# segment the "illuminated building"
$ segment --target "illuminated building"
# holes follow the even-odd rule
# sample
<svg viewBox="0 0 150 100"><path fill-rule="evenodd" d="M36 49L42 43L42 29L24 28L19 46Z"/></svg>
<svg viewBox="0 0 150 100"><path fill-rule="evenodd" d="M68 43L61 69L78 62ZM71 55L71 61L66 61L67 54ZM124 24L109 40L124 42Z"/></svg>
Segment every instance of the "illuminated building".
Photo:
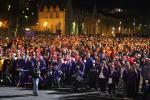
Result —
<svg viewBox="0 0 150 100"><path fill-rule="evenodd" d="M121 21L118 19L113 17L107 16L104 15L98 12L97 9L96 4L92 6L93 7L89 10L90 9L83 9L72 5L72 0L68 0L63 8L61 8L59 4L53 3L51 3L49 7L45 5L41 8L39 8L38 15L38 24L32 27L32 29L38 31L42 32L47 31L51 33L54 33L61 32L61 34L87 34L85 35L92 34L98 34L103 35L101 34L108 35L113 35L118 32L113 30L113 34L112 31L112 27L114 27L118 29L118 23ZM121 31L120 27L119 29L119 33ZM60 0L61 3L62 0ZM56 0L52 0L54 1Z"/></svg>
<svg viewBox="0 0 150 100"><path fill-rule="evenodd" d="M33 26L33 29L39 31L49 31L51 33L55 33L59 31L61 31L61 33L65 33L65 8L64 10L60 10L59 6L54 7L54 6L51 5L50 8L46 7L46 6L41 10L38 11L38 24L35 26Z"/></svg>
<svg viewBox="0 0 150 100"><path fill-rule="evenodd" d="M0 28L8 28L8 21L0 21Z"/></svg>

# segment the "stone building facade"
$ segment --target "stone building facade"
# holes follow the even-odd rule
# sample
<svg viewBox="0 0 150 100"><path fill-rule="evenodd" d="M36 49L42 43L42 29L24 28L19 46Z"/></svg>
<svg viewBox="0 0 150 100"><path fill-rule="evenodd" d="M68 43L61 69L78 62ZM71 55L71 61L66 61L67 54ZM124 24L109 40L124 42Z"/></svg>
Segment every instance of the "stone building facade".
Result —
<svg viewBox="0 0 150 100"><path fill-rule="evenodd" d="M63 9L62 8L60 9L59 5L50 5L50 7L44 6L43 9L38 11L38 21L37 25L32 27L34 30L39 31L47 31L51 33L71 34L92 34L107 35L111 35L115 36L116 33L121 33L120 31L124 30L123 29L123 28L119 22L121 20L113 17L106 16L98 12L97 9L96 5L94 5L90 11L87 9L83 9L76 7L73 6L71 0L67 0L69 1L64 4L65 5Z"/></svg>

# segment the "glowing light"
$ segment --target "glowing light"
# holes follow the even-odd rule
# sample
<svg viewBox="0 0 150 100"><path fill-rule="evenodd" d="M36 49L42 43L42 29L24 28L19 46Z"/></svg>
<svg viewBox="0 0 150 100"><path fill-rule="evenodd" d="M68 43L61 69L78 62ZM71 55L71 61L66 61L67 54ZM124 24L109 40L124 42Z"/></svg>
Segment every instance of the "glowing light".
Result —
<svg viewBox="0 0 150 100"><path fill-rule="evenodd" d="M48 23L46 22L44 22L44 27L46 27Z"/></svg>
<svg viewBox="0 0 150 100"><path fill-rule="evenodd" d="M112 28L113 32L115 29L114 25Z"/></svg>
<svg viewBox="0 0 150 100"><path fill-rule="evenodd" d="M123 12L123 9L117 8L116 7L115 12Z"/></svg>
<svg viewBox="0 0 150 100"><path fill-rule="evenodd" d="M0 27L2 27L3 22L0 22Z"/></svg>
<svg viewBox="0 0 150 100"><path fill-rule="evenodd" d="M98 23L100 23L100 19L98 19Z"/></svg>
<svg viewBox="0 0 150 100"><path fill-rule="evenodd" d="M26 12L22 11L23 14Z"/></svg>
<svg viewBox="0 0 150 100"><path fill-rule="evenodd" d="M27 12L29 9L30 8L26 8Z"/></svg>
<svg viewBox="0 0 150 100"><path fill-rule="evenodd" d="M118 31L119 29L119 33L121 31L121 27L119 25Z"/></svg>
<svg viewBox="0 0 150 100"><path fill-rule="evenodd" d="M121 20L120 23L121 24L122 24Z"/></svg>
<svg viewBox="0 0 150 100"><path fill-rule="evenodd" d="M31 29L29 28L25 28L26 31L29 31Z"/></svg>
<svg viewBox="0 0 150 100"><path fill-rule="evenodd" d="M112 35L115 36L115 27L113 25L112 30Z"/></svg>
<svg viewBox="0 0 150 100"><path fill-rule="evenodd" d="M11 6L12 5L8 5L8 12L10 10Z"/></svg>
<svg viewBox="0 0 150 100"><path fill-rule="evenodd" d="M8 5L9 9L11 6L12 5Z"/></svg>
<svg viewBox="0 0 150 100"><path fill-rule="evenodd" d="M26 15L25 18L26 19L29 17Z"/></svg>
<svg viewBox="0 0 150 100"><path fill-rule="evenodd" d="M31 14L34 15L34 13Z"/></svg>
<svg viewBox="0 0 150 100"><path fill-rule="evenodd" d="M76 29L76 24L75 20L72 24L72 32L75 33Z"/></svg>

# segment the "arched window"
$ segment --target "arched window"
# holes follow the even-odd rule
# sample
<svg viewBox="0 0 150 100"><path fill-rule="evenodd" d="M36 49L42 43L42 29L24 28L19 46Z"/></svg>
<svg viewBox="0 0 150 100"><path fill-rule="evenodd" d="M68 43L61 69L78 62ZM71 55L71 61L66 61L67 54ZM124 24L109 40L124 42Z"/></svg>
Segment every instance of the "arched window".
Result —
<svg viewBox="0 0 150 100"><path fill-rule="evenodd" d="M56 18L59 18L59 13L60 9L59 6L56 6L56 10L55 8L56 12Z"/></svg>
<svg viewBox="0 0 150 100"><path fill-rule="evenodd" d="M59 11L56 11L56 18L59 18Z"/></svg>

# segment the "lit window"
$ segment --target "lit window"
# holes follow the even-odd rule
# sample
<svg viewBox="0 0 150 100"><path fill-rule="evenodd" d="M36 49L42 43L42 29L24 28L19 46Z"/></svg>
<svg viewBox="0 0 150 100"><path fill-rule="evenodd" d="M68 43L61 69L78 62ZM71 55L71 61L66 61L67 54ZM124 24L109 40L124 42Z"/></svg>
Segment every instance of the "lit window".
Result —
<svg viewBox="0 0 150 100"><path fill-rule="evenodd" d="M59 18L59 12L56 12L56 18Z"/></svg>
<svg viewBox="0 0 150 100"><path fill-rule="evenodd" d="M11 6L12 5L8 5L8 12L10 10Z"/></svg>
<svg viewBox="0 0 150 100"><path fill-rule="evenodd" d="M0 22L0 27L2 27L2 24L4 23Z"/></svg>
<svg viewBox="0 0 150 100"><path fill-rule="evenodd" d="M53 18L53 13L51 12L50 14L50 18Z"/></svg>
<svg viewBox="0 0 150 100"><path fill-rule="evenodd" d="M8 8L12 7L10 6L12 5L8 5Z"/></svg>
<svg viewBox="0 0 150 100"><path fill-rule="evenodd" d="M29 9L30 8L26 8L27 12Z"/></svg>

